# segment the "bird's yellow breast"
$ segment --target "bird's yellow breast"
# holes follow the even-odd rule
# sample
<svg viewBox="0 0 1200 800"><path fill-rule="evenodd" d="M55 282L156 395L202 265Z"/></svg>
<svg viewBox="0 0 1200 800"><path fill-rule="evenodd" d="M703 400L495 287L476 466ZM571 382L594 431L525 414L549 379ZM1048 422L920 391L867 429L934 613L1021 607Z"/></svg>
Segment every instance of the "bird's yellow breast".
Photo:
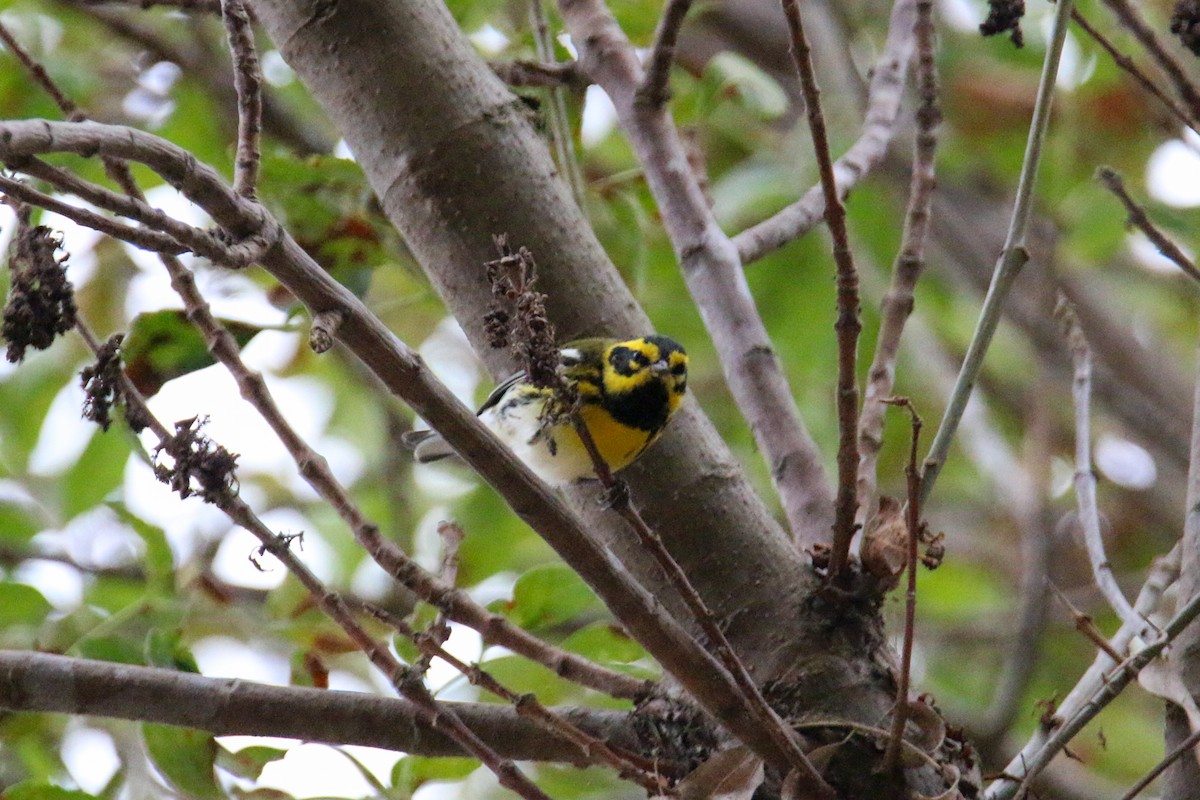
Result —
<svg viewBox="0 0 1200 800"><path fill-rule="evenodd" d="M584 423L587 427L602 457L611 470L616 471L628 465L657 437L657 433L638 429L618 423L607 410L595 404L584 404L580 411ZM589 457L580 439L573 429L564 427L555 431L554 438L558 452L556 457L565 461L586 460L590 466Z"/></svg>

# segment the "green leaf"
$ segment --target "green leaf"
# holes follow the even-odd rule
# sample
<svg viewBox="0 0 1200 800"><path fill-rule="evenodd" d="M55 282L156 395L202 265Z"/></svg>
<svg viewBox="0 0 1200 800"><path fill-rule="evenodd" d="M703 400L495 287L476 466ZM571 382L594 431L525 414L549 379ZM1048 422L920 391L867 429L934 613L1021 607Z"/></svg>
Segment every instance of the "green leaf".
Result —
<svg viewBox="0 0 1200 800"><path fill-rule="evenodd" d="M26 544L32 537L46 526L36 518L38 510L35 506L9 502L0 502L0 542L11 547L19 547Z"/></svg>
<svg viewBox="0 0 1200 800"><path fill-rule="evenodd" d="M164 310L139 314L132 323L122 348L122 355L127 373L142 394L148 397L158 392L167 381L209 367L215 362L208 351L202 334L187 319L184 310ZM245 346L262 328L246 323L227 320L220 320L234 337L240 347Z"/></svg>
<svg viewBox="0 0 1200 800"><path fill-rule="evenodd" d="M277 789L269 788L258 788L250 790L243 790L235 786L230 793L233 797L240 798L240 800L293 800L293 795Z"/></svg>
<svg viewBox="0 0 1200 800"><path fill-rule="evenodd" d="M219 746L215 765L238 777L253 781L258 781L262 771L268 764L283 759L287 754L289 750L278 748L258 745L246 747L235 752Z"/></svg>
<svg viewBox="0 0 1200 800"><path fill-rule="evenodd" d="M146 587L148 593L163 596L173 596L175 592L175 570L173 554L163 529L149 523L133 514L123 503L114 502L107 505L142 539L145 546L143 562L146 573Z"/></svg>
<svg viewBox="0 0 1200 800"><path fill-rule="evenodd" d="M70 790L48 783L28 781L7 787L3 793L4 800L97 800L96 796L79 790Z"/></svg>
<svg viewBox="0 0 1200 800"><path fill-rule="evenodd" d="M114 429L106 432L96 428L81 457L66 471L58 485L63 518L68 520L96 506L121 485L124 479L124 469L132 448L131 438Z"/></svg>
<svg viewBox="0 0 1200 800"><path fill-rule="evenodd" d="M609 622L597 621L571 634L562 644L565 648L598 663L630 663L647 657L646 651L621 628Z"/></svg>
<svg viewBox="0 0 1200 800"><path fill-rule="evenodd" d="M715 56L704 69L718 80L722 88L735 90L747 108L762 120L776 120L788 111L789 103L787 95L777 81L744 56L727 50Z"/></svg>
<svg viewBox="0 0 1200 800"><path fill-rule="evenodd" d="M590 608L598 607L598 602L591 590L570 568L560 564L553 564L533 568L518 578L513 591L513 597L506 612L515 623L527 629L534 630L553 626L571 619Z"/></svg>
<svg viewBox="0 0 1200 800"><path fill-rule="evenodd" d="M547 667L520 656L512 655L504 655L482 661L480 666L499 682L515 693L535 693L539 701L546 705L566 703L579 697L579 687L557 675ZM489 694L484 696L485 700L493 697Z"/></svg>
<svg viewBox="0 0 1200 800"><path fill-rule="evenodd" d="M26 584L5 582L0 584L0 630L15 625L27 625L36 626L42 623L53 608L39 590Z"/></svg>
<svg viewBox="0 0 1200 800"><path fill-rule="evenodd" d="M180 632L176 629L168 630L156 627L147 634L145 645L146 665L199 674L200 670L191 652L181 644Z"/></svg>
<svg viewBox="0 0 1200 800"><path fill-rule="evenodd" d="M417 756L405 756L394 765L391 775L391 783L393 787L413 791L425 783L433 781L455 781L464 779L479 766L478 760L467 758L436 758Z"/></svg>
<svg viewBox="0 0 1200 800"><path fill-rule="evenodd" d="M224 794L216 782L213 769L217 753L217 743L210 733L193 729L150 723L142 723L142 734L149 754L155 766L175 789L187 795L199 798L224 798Z"/></svg>
<svg viewBox="0 0 1200 800"><path fill-rule="evenodd" d="M0 468L18 474L24 471L30 454L38 442L44 418L53 400L68 381L77 380L68 364L62 363L62 358L29 358L16 372L0 381L0 408L10 411L0 415Z"/></svg>

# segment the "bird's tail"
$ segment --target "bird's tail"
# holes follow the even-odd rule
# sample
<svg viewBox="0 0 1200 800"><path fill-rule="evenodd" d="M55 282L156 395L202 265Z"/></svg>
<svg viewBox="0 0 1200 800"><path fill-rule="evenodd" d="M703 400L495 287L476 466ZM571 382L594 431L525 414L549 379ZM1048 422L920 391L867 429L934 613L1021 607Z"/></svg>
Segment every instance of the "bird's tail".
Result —
<svg viewBox="0 0 1200 800"><path fill-rule="evenodd" d="M403 434L401 438L402 443L413 450L414 460L420 463L426 463L446 458L455 455L455 451L441 435L431 430L423 430L419 431L410 431Z"/></svg>

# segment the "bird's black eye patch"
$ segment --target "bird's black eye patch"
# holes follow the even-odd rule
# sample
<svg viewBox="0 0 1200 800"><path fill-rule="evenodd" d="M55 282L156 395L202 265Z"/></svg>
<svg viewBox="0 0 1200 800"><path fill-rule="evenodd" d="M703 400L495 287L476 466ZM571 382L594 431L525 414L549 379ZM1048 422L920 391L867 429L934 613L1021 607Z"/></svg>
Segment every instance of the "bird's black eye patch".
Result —
<svg viewBox="0 0 1200 800"><path fill-rule="evenodd" d="M613 348L609 356L609 362L613 368L617 373L627 377L632 375L641 367L636 358L641 355L630 348L623 346L619 346Z"/></svg>
<svg viewBox="0 0 1200 800"><path fill-rule="evenodd" d="M671 373L676 376L679 377L686 375L687 370L686 363L680 362L671 367Z"/></svg>

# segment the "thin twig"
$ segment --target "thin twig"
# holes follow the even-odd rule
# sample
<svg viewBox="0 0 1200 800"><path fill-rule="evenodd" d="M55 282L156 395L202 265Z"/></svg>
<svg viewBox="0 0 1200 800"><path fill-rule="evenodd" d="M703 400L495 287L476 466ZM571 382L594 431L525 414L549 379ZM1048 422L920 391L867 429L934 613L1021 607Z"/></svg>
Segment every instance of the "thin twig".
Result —
<svg viewBox="0 0 1200 800"><path fill-rule="evenodd" d="M1073 0L1058 0L1053 29L1047 49L1031 123L1009 230L980 314L976 329L969 346L954 389L925 460L922 487L922 501L926 503L946 460L953 439L998 324L1009 290L1029 257L1025 245L1026 230L1032 211L1032 196L1042 148L1049 124L1054 89Z"/></svg>
<svg viewBox="0 0 1200 800"><path fill-rule="evenodd" d="M1182 250L1151 222L1143 207L1136 203L1126 190L1120 174L1110 167L1102 166L1097 169L1096 176L1097 180L1120 200L1128 214L1128 222L1143 232L1163 256L1175 263L1184 273L1195 280L1200 281L1200 271L1195 264Z"/></svg>
<svg viewBox="0 0 1200 800"><path fill-rule="evenodd" d="M860 136L834 164L839 197L844 199L857 183L882 161L897 128L907 74L914 49L915 0L896 0L893 6L884 51L872 69L865 116ZM742 263L747 266L773 251L801 237L824 219L824 191L820 182L807 191L803 197L762 222L756 224L732 237Z"/></svg>
<svg viewBox="0 0 1200 800"><path fill-rule="evenodd" d="M857 508L856 477L859 455L856 432L859 394L856 374L858 337L861 330L858 278L846 231L846 213L838 193L816 78L797 0L782 0L791 38L792 53L803 89L814 152L818 163L825 200L825 219L833 241L833 256L836 264L838 368L836 401L839 430L839 445L837 455L838 474L829 575L831 582L843 579L848 566L850 545L856 529L855 517Z"/></svg>
<svg viewBox="0 0 1200 800"><path fill-rule="evenodd" d="M125 158L143 163L166 178L234 237L268 234L279 241L263 255L262 264L315 314L334 308L345 310L347 320L339 329L339 339L375 373L388 388L434 426L463 457L575 571L584 576L612 612L697 702L733 732L777 765L788 766L788 761L737 700L741 695L731 677L589 533L580 518L501 443L445 386L435 379L418 355L396 338L353 294L328 276L263 207L231 192L212 168L197 161L180 148L154 135L121 126L29 120L0 122L0 160L62 151ZM388 555L378 528L367 523L355 531L378 559ZM404 572L405 563L383 565Z"/></svg>
<svg viewBox="0 0 1200 800"><path fill-rule="evenodd" d="M1140 670L1160 655L1167 646L1190 624L1200 615L1200 595L1196 595L1188 601L1163 629L1162 634L1152 643L1120 664L1114 672L1109 674L1100 689L1094 693L1077 712L1058 727L1045 743L1029 760L1015 793L1018 798L1023 797L1031 780L1039 774L1057 753L1067 746L1073 737L1121 693L1128 684L1135 679Z"/></svg>
<svg viewBox="0 0 1200 800"><path fill-rule="evenodd" d="M1061 294L1054 311L1064 329L1073 363L1072 395L1075 411L1075 485L1079 523L1082 528L1095 582L1110 606L1122 622L1134 625L1140 620L1118 585L1106 556L1096 495L1096 482L1092 467L1090 442L1091 368L1091 351L1077 317L1069 302Z"/></svg>
<svg viewBox="0 0 1200 800"><path fill-rule="evenodd" d="M241 360L237 345L198 291L190 271L171 256L163 256L164 265L192 320L202 333L211 354L231 372L243 393L272 427L288 449L306 479L325 500L331 503L375 560L415 594L439 609L439 613L479 631L487 643L502 645L549 668L562 677L616 697L636 699L653 692L654 685L599 666L534 637L502 617L488 611L452 586L454 581L439 581L414 564L393 544L379 536L377 527L368 521L330 471L326 461L308 447L277 408L260 374L248 369ZM147 205L124 160L106 158L106 165L131 196L125 199L48 165L37 174L62 180L62 188L99 203L105 202L152 227L162 226L174 231L181 224ZM320 320L329 323L325 335L332 338L346 315L343 309L332 309L314 316L314 330ZM76 107L50 81L48 89L54 97L63 99L63 109ZM44 163L28 156L20 161L26 171ZM86 115L76 110L76 119L86 120Z"/></svg>
<svg viewBox="0 0 1200 800"><path fill-rule="evenodd" d="M636 87L642 83L641 63L623 31L601 0L560 0L560 7L584 67L611 98L653 194L685 280L718 353L726 381L770 471L795 543L802 547L828 540L833 502L820 451L803 422L794 397L758 310L733 244L719 226L691 167L678 129L664 109L636 103Z"/></svg>
<svg viewBox="0 0 1200 800"><path fill-rule="evenodd" d="M1190 116L1187 111L1171 98L1161 89L1156 81L1152 80L1137 67L1132 58L1119 51L1114 44L1087 20L1077 8L1072 11L1072 20L1106 51L1118 67L1128 73L1138 85L1161 102L1180 123L1198 133L1197 129L1197 121Z"/></svg>
<svg viewBox="0 0 1200 800"><path fill-rule="evenodd" d="M564 86L552 85L548 87L550 105L549 126L552 141L559 168L563 172L578 207L586 213L586 187L577 159L574 144L574 138L566 108ZM543 6L543 0L529 0L530 18L538 61L549 64L556 62L554 55L554 46L549 30Z"/></svg>
<svg viewBox="0 0 1200 800"><path fill-rule="evenodd" d="M1092 618L1078 609L1064 592L1054 582L1048 582L1050 587L1057 598L1066 607L1072 618L1075 628L1100 650L1105 653L1117 663L1121 662L1123 658L1112 646L1096 626Z"/></svg>
<svg viewBox="0 0 1200 800"><path fill-rule="evenodd" d="M225 53L217 44L216 28L193 21L187 24L191 37L183 40L177 35L165 36L159 28L134 22L136 17L143 17L103 3L90 3L85 0L53 0L59 5L72 8L92 18L114 37L129 41L136 49L149 51L153 60L177 64L190 81L199 82L213 98L220 115L214 122L229 130L231 135L236 134L238 101L236 89L218 52ZM262 121L264 130L293 149L298 155L327 154L333 151L336 140L325 128L300 114L269 87L264 87ZM211 11L220 14L220 0L211 0ZM253 19L252 9L247 10Z"/></svg>
<svg viewBox="0 0 1200 800"><path fill-rule="evenodd" d="M1142 45L1167 76L1177 93L1184 102L1193 121L1200 121L1200 91L1191 81L1183 67L1167 50L1153 30L1141 17L1138 11L1125 0L1104 0L1105 4Z"/></svg>
<svg viewBox="0 0 1200 800"><path fill-rule="evenodd" d="M615 477L600 452L589 429L576 412L573 420L575 430L592 460L596 475L608 493L610 506L628 523L645 551L649 553L663 571L671 585L684 601L723 666L729 671L751 713L763 727L776 746L786 755L790 768L799 774L805 786L810 788L815 798L834 797L834 793L800 748L794 733L767 702L743 663L734 650L712 614L680 566L639 513L628 501L628 488Z"/></svg>
<svg viewBox="0 0 1200 800"><path fill-rule="evenodd" d="M916 79L920 100L916 116L918 128L914 143L912 175L902 245L894 265L891 285L881 304L881 322L874 356L868 373L862 411L858 423L859 461L857 475L857 494L860 511L869 513L874 504L878 457L881 448L885 408L884 399L893 394L896 360L905 323L913 310L915 286L924 268L924 250L929 224L932 195L936 182L935 165L937 130L941 117L937 96L937 74L934 60L932 0L918 0L916 31Z"/></svg>
<svg viewBox="0 0 1200 800"><path fill-rule="evenodd" d="M901 666L890 734L883 762L885 771L893 774L900 766L901 747L907 717L913 646L915 635L915 621L917 593L918 542L920 534L920 473L918 465L918 449L922 420L908 398L890 398L889 404L906 408L911 417L911 435L909 461L905 469L907 488L906 522L908 537L904 635L901 656Z"/></svg>
<svg viewBox="0 0 1200 800"><path fill-rule="evenodd" d="M1134 784L1120 800L1132 800L1147 787L1164 771L1185 754L1193 750L1200 742L1200 728L1192 733L1167 755L1141 779Z"/></svg>
<svg viewBox="0 0 1200 800"><path fill-rule="evenodd" d="M368 658L389 680L397 691L413 703L418 717L427 725L446 734L492 771L502 785L528 800L550 800L509 760L500 756L459 719L450 708L436 701L422 684L404 681L406 670L388 648L371 637L354 619L344 600L324 585L292 551L289 538L275 534L238 495L233 480L226 480L219 491L209 487L204 498L221 509L233 522L258 538L263 550L275 556L308 591L315 602L350 638ZM173 436L153 415L126 372L120 372L121 397L128 409L154 432L164 450L170 455ZM79 321L76 328L95 355L100 356L102 348L83 322Z"/></svg>
<svg viewBox="0 0 1200 800"><path fill-rule="evenodd" d="M582 71L577 62L551 62L545 63L538 61L516 60L503 62L491 62L489 65L494 73L509 86L518 87L563 87L575 93L584 92L591 81Z"/></svg>
<svg viewBox="0 0 1200 800"><path fill-rule="evenodd" d="M230 268L240 267L255 260L258 254L236 249L206 230L188 225L153 207L138 196L130 196L129 175L127 169L118 177L120 182L126 185L126 195L119 194L86 180L67 170L51 165L40 159L30 157L19 162L19 171L50 184L62 193L74 195L102 209L139 222L143 227L129 229L165 234L178 242L183 248L175 251L172 255L188 251ZM110 172L122 170L120 162L109 159L106 165ZM85 219L81 217L77 223L93 228ZM78 213L87 213L85 209L78 209Z"/></svg>
<svg viewBox="0 0 1200 800"><path fill-rule="evenodd" d="M129 226L102 215L70 204L36 190L19 181L0 175L0 193L25 203L57 213L81 225L103 233L147 251L175 255L190 251L189 247L167 234L146 228Z"/></svg>
<svg viewBox="0 0 1200 800"><path fill-rule="evenodd" d="M0 39L19 61L37 85L41 87L51 98L69 120L75 121L78 117L79 112L75 105L59 88L51 78L43 66L26 51L15 38L4 23L0 21Z"/></svg>
<svg viewBox="0 0 1200 800"><path fill-rule="evenodd" d="M442 550L441 563L438 576L443 583L452 586L456 585L459 565L459 547L466 534L458 523L451 521L440 521L437 526L437 532L442 541ZM439 646L445 644L451 634L450 619L441 610L423 634ZM410 667L413 675L426 675L433 654L424 654Z"/></svg>
<svg viewBox="0 0 1200 800"><path fill-rule="evenodd" d="M659 23L650 55L647 60L645 74L641 84L636 91L637 101L660 107L670 99L671 93L669 80L678 34L686 15L692 4L692 0L669 0Z"/></svg>
<svg viewBox="0 0 1200 800"><path fill-rule="evenodd" d="M263 79L250 22L241 0L221 0L222 15L228 35L229 46L233 62L234 83L238 108L238 131L235 164L234 191L250 200L255 198L260 159L259 140L262 124L263 103L262 90Z"/></svg>
<svg viewBox="0 0 1200 800"><path fill-rule="evenodd" d="M1053 727L1040 726L1036 732L1015 757L1005 766L1001 777L988 786L984 794L985 800L1006 800L1016 794L1018 783L1024 778L1033 762L1050 741ZM1056 720L1072 717L1087 706L1093 695L1107 685L1109 671L1119 663L1102 650L1069 693L1058 705ZM1168 554L1155 560L1133 607L1141 617L1148 615L1157 608L1165 591L1179 576L1182 548L1178 543ZM1123 654L1135 637L1147 635L1153 628L1146 622L1136 627L1124 623L1109 641L1109 650Z"/></svg>
<svg viewBox="0 0 1200 800"><path fill-rule="evenodd" d="M674 794L663 777L653 772L654 764L634 755L617 752L602 740L585 732L562 715L547 708L532 694L520 694L510 689L477 664L468 664L444 649L435 633L417 631L402 619L373 604L363 603L362 608L412 641L421 650L423 659L439 658L461 674L471 683L512 704L519 715L530 718L553 734L575 744L591 761L613 767L621 777L636 782L648 791L651 796L670 796Z"/></svg>

